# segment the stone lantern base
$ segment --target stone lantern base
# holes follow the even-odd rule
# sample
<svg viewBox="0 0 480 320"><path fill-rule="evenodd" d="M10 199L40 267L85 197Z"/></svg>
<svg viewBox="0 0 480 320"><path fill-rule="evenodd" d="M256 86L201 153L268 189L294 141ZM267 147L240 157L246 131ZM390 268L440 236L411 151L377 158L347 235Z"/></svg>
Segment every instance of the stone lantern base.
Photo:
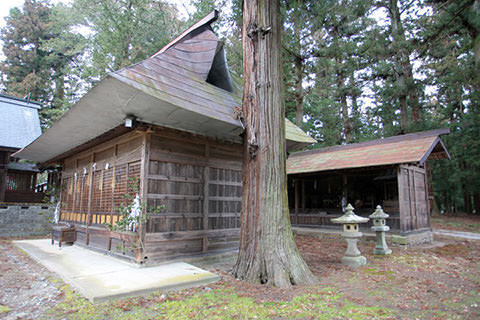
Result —
<svg viewBox="0 0 480 320"><path fill-rule="evenodd" d="M347 241L347 249L344 255L341 260L342 264L347 265L351 267L359 267L366 264L367 261L365 257L360 254L362 253L358 250L357 243L362 234L361 232L343 232L342 235Z"/></svg>
<svg viewBox="0 0 480 320"><path fill-rule="evenodd" d="M392 250L388 248L385 237L385 232L391 229L387 226L372 226L371 229L376 232L376 245L374 250L373 253L377 255L388 255L392 253Z"/></svg>

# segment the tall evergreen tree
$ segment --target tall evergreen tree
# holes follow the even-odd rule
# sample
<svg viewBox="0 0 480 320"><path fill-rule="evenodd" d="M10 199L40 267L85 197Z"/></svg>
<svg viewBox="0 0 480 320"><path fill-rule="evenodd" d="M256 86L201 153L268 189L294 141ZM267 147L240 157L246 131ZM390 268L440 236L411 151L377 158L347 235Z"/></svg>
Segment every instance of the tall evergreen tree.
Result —
<svg viewBox="0 0 480 320"><path fill-rule="evenodd" d="M44 128L49 126L53 120L59 117L68 106L69 102L65 93L66 87L69 83L69 72L75 59L79 56L83 49L81 36L70 32L70 28L75 22L68 13L68 9L62 5L52 7L48 1L26 0L22 9L14 8L10 11L10 15L6 18L7 22L6 26L1 32L1 39L3 43L3 51L5 58L1 65L1 70L6 93L16 96L25 97L42 102L45 106L40 112L41 121Z"/></svg>
<svg viewBox="0 0 480 320"><path fill-rule="evenodd" d="M243 0L243 11L244 83L243 104L242 108L245 126L243 162L243 183L239 257L234 267L235 277L254 283L260 283L283 287L287 287L293 284L306 284L314 282L314 277L300 255L293 238L288 209L286 183L286 153L284 111L284 103L282 94L281 43L281 22L279 8L279 1Z"/></svg>
<svg viewBox="0 0 480 320"><path fill-rule="evenodd" d="M315 112L316 117L310 117L310 121L314 127L335 129L338 136L328 141L322 141L323 146L345 142L354 142L360 140L364 124L364 110L362 106L363 90L365 83L362 75L368 66L368 60L365 56L367 48L366 33L374 21L366 15L369 8L370 1L361 1L331 0L326 3L310 2L308 8L312 41L309 46L313 63L311 70L314 80L314 86L311 92L320 99L307 99L307 109L314 110L316 106L325 107L325 103L329 103L328 107L336 110L335 112L340 122L328 120L323 117L321 112ZM335 137L332 133L322 133L322 137ZM332 114L331 110L326 114ZM326 125L325 121L331 123Z"/></svg>
<svg viewBox="0 0 480 320"><path fill-rule="evenodd" d="M431 109L437 123L448 123L451 129L451 134L445 139L452 155L452 160L432 164L434 169L434 190L443 210L450 211L480 212L480 145L477 138L480 134L480 67L477 60L479 55L478 48L478 43L480 32L480 6L478 1L459 0L461 1L431 1L433 13L422 20L423 26L421 37L424 41L419 44L418 54L426 61L422 69L428 76L426 80L427 84L436 89L431 97Z"/></svg>
<svg viewBox="0 0 480 320"><path fill-rule="evenodd" d="M89 29L89 43L86 61L83 66L83 75L87 82L92 83L101 79L109 72L117 70L125 66L138 62L153 54L177 35L183 23L177 19L177 11L175 7L161 0L106 0L102 1L92 0L75 0L73 5L79 16L83 17L82 26Z"/></svg>

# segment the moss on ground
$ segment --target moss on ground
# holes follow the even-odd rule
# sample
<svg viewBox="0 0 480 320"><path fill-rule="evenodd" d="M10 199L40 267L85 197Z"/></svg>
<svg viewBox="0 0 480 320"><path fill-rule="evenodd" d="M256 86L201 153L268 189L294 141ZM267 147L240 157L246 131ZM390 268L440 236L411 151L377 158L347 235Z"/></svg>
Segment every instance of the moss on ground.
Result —
<svg viewBox="0 0 480 320"><path fill-rule="evenodd" d="M8 312L12 310L8 307L0 304L0 314L3 314Z"/></svg>
<svg viewBox="0 0 480 320"><path fill-rule="evenodd" d="M72 291L68 286L64 285L61 289L64 293L64 300L46 313L44 319L153 319L249 319L360 319L384 319L393 318L391 310L373 306L362 306L344 298L342 293L329 288L320 289L313 292L298 296L290 301L266 302L256 302L253 298L238 296L232 288L224 288L201 292L182 298L181 294L173 294L166 298L158 292L147 297L132 298L97 304L93 304Z"/></svg>
<svg viewBox="0 0 480 320"><path fill-rule="evenodd" d="M480 222L474 222L471 216L470 218L451 216L444 217L437 217L431 218L431 223L435 225L438 228L451 229L470 232L480 232Z"/></svg>

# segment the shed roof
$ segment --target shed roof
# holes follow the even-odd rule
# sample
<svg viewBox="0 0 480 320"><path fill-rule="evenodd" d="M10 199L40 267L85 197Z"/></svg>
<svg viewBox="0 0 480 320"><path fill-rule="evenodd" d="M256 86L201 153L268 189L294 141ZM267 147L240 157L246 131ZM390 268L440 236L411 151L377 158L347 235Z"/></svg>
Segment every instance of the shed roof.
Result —
<svg viewBox="0 0 480 320"><path fill-rule="evenodd" d="M19 98L3 94L0 94L0 117L1 121L0 130L0 147L6 148L19 149L24 147L40 136L41 132L38 110L41 106L40 103Z"/></svg>
<svg viewBox="0 0 480 320"><path fill-rule="evenodd" d="M212 30L210 24L216 20L218 15L217 11L213 11L151 57L138 63L110 74L89 92L58 121L36 141L15 155L20 157L46 163L49 159L57 158L69 150L79 146L122 124L126 116L135 116L138 121L182 130L211 137L237 142L241 141L240 134L243 130L241 122L234 118L234 108L242 104L241 92L234 88L226 63L223 44ZM302 131L303 135L298 132L292 135L292 124L287 124L287 140L293 141L293 147L304 146L316 141Z"/></svg>
<svg viewBox="0 0 480 320"><path fill-rule="evenodd" d="M15 162L11 162L9 163L8 164L8 170L10 171L14 170L15 171L22 171L35 172L39 172L39 170L35 164L29 163Z"/></svg>
<svg viewBox="0 0 480 320"><path fill-rule="evenodd" d="M450 133L448 128L402 135L360 143L325 148L295 153L291 154L287 160L287 174L294 174L366 167L413 163L423 164L427 159L432 159L451 158L439 135Z"/></svg>

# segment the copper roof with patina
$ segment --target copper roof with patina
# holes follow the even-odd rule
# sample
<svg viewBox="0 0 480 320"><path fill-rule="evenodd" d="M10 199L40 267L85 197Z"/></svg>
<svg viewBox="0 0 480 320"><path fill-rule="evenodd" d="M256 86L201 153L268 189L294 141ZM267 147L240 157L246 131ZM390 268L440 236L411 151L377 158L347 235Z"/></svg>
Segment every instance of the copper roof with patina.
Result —
<svg viewBox="0 0 480 320"><path fill-rule="evenodd" d="M422 164L428 159L432 159L451 158L445 146L441 140L440 135L449 133L448 128L429 131L416 133L359 143L326 148L302 152L294 153L287 159L287 174L293 174L344 169L378 166L397 164L418 163Z"/></svg>

